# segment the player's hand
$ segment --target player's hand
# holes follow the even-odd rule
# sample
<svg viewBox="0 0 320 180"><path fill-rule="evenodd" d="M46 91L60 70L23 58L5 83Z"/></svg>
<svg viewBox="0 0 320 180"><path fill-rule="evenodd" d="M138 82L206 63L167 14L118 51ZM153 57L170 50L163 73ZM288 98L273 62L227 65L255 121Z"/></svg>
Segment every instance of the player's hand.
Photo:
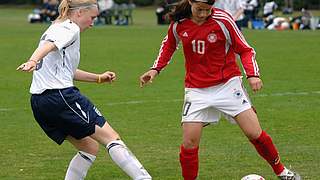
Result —
<svg viewBox="0 0 320 180"><path fill-rule="evenodd" d="M17 69L15 70L26 72L31 72L35 70L36 68L37 62L33 60L30 60L26 62L17 67Z"/></svg>
<svg viewBox="0 0 320 180"><path fill-rule="evenodd" d="M108 82L111 83L116 80L116 75L115 73L110 71L107 71L99 75L101 79L101 82L100 83Z"/></svg>
<svg viewBox="0 0 320 180"><path fill-rule="evenodd" d="M152 83L152 82L154 78L154 77L158 75L158 71L156 70L152 70L154 69L150 70L145 73L141 76L140 77L140 86L141 88L148 83Z"/></svg>
<svg viewBox="0 0 320 180"><path fill-rule="evenodd" d="M247 79L250 86L254 93L255 92L256 92L260 90L263 86L262 80L258 77L251 77Z"/></svg>

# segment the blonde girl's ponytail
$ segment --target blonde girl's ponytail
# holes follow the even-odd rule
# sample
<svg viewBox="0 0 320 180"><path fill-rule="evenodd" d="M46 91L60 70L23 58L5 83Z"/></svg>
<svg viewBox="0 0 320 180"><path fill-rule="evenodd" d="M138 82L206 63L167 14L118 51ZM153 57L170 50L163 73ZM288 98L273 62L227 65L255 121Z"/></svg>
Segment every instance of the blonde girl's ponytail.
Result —
<svg viewBox="0 0 320 180"><path fill-rule="evenodd" d="M73 10L81 8L86 8L97 7L97 1L95 0L62 0L60 4L58 10L59 8L59 15L56 20L59 21L63 21L67 19L69 14L68 14L70 10Z"/></svg>
<svg viewBox="0 0 320 180"><path fill-rule="evenodd" d="M68 18L69 5L71 2L71 0L62 0L58 8L59 12L59 15L56 20L61 21L62 21Z"/></svg>

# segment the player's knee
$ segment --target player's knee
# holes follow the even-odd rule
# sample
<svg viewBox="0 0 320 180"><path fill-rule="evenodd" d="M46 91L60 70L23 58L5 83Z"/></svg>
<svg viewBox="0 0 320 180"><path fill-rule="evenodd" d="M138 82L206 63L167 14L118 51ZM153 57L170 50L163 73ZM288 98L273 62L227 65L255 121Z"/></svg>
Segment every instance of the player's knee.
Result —
<svg viewBox="0 0 320 180"><path fill-rule="evenodd" d="M184 148L188 149L192 149L193 148L198 147L199 143L196 139L186 139L188 140L184 140L183 143Z"/></svg>
<svg viewBox="0 0 320 180"><path fill-rule="evenodd" d="M92 147L92 153L93 155L97 155L99 151L99 144L97 143L96 145Z"/></svg>
<svg viewBox="0 0 320 180"><path fill-rule="evenodd" d="M247 136L249 140L255 140L260 138L258 137L260 137L262 133L262 129L258 129L249 133L246 133L246 137Z"/></svg>
<svg viewBox="0 0 320 180"><path fill-rule="evenodd" d="M88 153L96 156L98 154L99 148L99 143L95 141L92 141L92 142L88 144L83 148L81 150Z"/></svg>
<svg viewBox="0 0 320 180"><path fill-rule="evenodd" d="M108 143L112 141L119 140L120 138L119 134L110 127L110 126L106 124L101 128L96 128L96 133L92 137L96 140L103 145L107 145Z"/></svg>

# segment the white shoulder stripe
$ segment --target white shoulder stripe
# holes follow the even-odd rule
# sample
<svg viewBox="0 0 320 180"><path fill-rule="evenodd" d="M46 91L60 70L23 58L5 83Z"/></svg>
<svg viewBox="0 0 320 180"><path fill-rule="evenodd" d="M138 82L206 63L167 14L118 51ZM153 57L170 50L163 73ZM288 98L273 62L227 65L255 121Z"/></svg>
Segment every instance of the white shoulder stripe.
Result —
<svg viewBox="0 0 320 180"><path fill-rule="evenodd" d="M164 45L168 40L168 35L166 35L161 44L160 50L159 51L158 56L155 61L152 67L152 68L156 68L158 65L160 58L162 55L164 49ZM176 30L178 23L179 22L175 22L172 26L173 35L174 35L176 42L176 48L178 48L178 45L180 41L178 34ZM172 57L170 57L170 61L169 59L168 64L170 63Z"/></svg>
<svg viewBox="0 0 320 180"><path fill-rule="evenodd" d="M246 46L251 47L245 40L241 32L240 31L237 27L237 26L232 18L231 18L224 13L218 13L220 12L216 13L213 16L213 18L225 20L229 22L232 26L236 33L239 38Z"/></svg>
<svg viewBox="0 0 320 180"><path fill-rule="evenodd" d="M229 31L228 30L222 22L218 20L214 19L220 27L225 36L226 40L225 49L225 53L226 55L229 50L230 46L232 43Z"/></svg>
<svg viewBox="0 0 320 180"><path fill-rule="evenodd" d="M176 40L176 46L178 46L180 40L177 32L177 28L178 22L175 22L173 25L173 33Z"/></svg>
<svg viewBox="0 0 320 180"><path fill-rule="evenodd" d="M221 11L216 11L212 17L215 19L221 20L225 20L229 22L235 31L237 35L241 41L242 43L251 48L251 46L247 43L239 29L238 30L237 26L232 18L228 16L225 12ZM258 76L259 76L259 69L256 61L255 58L256 53L252 47L252 49L254 54L251 60L254 70L254 74Z"/></svg>
<svg viewBox="0 0 320 180"><path fill-rule="evenodd" d="M255 76L259 76L260 75L259 72L259 68L257 63L256 60L255 55L256 57L256 53L253 49L254 56L253 54L251 61L252 59L253 69L254 67L254 72Z"/></svg>
<svg viewBox="0 0 320 180"><path fill-rule="evenodd" d="M163 52L164 43L168 40L168 35L166 35L161 44L160 50L159 51L158 56L155 61L152 67L153 68L157 67L159 60Z"/></svg>

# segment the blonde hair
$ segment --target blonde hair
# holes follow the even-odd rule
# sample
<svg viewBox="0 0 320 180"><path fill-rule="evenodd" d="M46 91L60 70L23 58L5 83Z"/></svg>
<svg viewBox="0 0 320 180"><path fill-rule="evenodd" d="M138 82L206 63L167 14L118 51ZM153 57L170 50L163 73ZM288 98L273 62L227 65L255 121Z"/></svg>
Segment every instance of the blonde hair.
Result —
<svg viewBox="0 0 320 180"><path fill-rule="evenodd" d="M64 20L68 18L68 13L72 10L82 8L88 8L97 7L97 1L95 0L62 0L59 6L59 15L56 20L59 21Z"/></svg>

